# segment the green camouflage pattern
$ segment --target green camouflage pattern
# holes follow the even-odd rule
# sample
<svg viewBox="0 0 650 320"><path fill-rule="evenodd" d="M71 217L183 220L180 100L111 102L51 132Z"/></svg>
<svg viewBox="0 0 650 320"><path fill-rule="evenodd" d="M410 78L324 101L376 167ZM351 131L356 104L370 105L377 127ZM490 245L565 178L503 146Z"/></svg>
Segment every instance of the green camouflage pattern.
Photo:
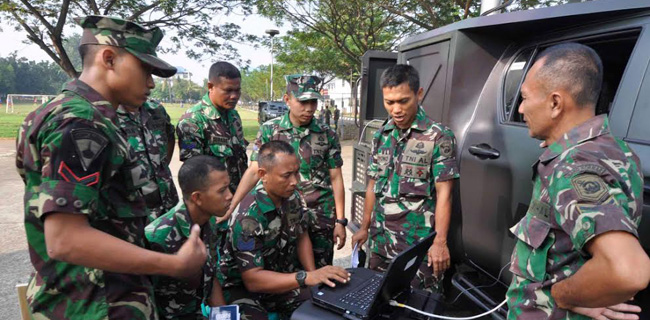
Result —
<svg viewBox="0 0 650 320"><path fill-rule="evenodd" d="M147 168L149 183L141 188L150 212L149 221L153 221L161 215L170 210L177 204L179 200L177 192L169 165L171 159L167 159L168 149L175 147L169 143L174 141L174 128L164 107L156 101L148 101L141 107L137 113L130 113L122 107L118 108L118 124L130 145L134 150L140 164Z"/></svg>
<svg viewBox="0 0 650 320"><path fill-rule="evenodd" d="M419 106L412 126L405 131L396 127L393 120L389 119L374 135L371 156L367 172L369 178L375 180L374 191L376 195L373 219L370 232L370 246L371 256L379 256L373 261L389 260L435 230L435 216L436 196L435 183L460 178L456 155L456 139L451 130L427 117L423 108ZM432 267L420 268L429 274L417 276L423 279L431 279L432 275ZM431 287L433 282L426 280L419 287ZM380 264L370 266L380 268ZM427 263L425 258L423 265Z"/></svg>
<svg viewBox="0 0 650 320"><path fill-rule="evenodd" d="M123 48L143 62L153 68L152 74L162 77L171 77L177 72L176 68L157 57L156 48L161 41L164 35L161 29L157 27L148 29L134 22L115 17L92 15L74 20L84 29L79 45L91 44L92 45L108 45Z"/></svg>
<svg viewBox="0 0 650 320"><path fill-rule="evenodd" d="M48 213L61 212L85 215L93 228L122 240L141 247L145 246L143 233L148 213L140 188L148 182L145 168L139 163L117 126L115 108L98 93L81 81L75 79L66 84L61 94L38 108L26 117L18 133L16 163L17 169L25 184L25 226L31 261L35 270L28 285L27 298L34 319L156 319L151 282L147 276L115 273L66 263L48 257L44 235L44 219Z"/></svg>
<svg viewBox="0 0 650 320"><path fill-rule="evenodd" d="M299 74L293 75L288 75L284 77L287 82L287 92L291 93L299 101L304 101L318 99L323 99L319 92L318 87L322 81L319 77Z"/></svg>
<svg viewBox="0 0 650 320"><path fill-rule="evenodd" d="M201 227L201 238L207 246L207 258L206 263L203 267L203 274L200 285L196 288L190 287L188 283L174 278L163 276L152 276L155 292L156 308L161 319L204 319L201 308L201 302L207 303L210 297L217 265L217 258L216 247L210 226L207 223ZM180 202L171 210L155 220L145 228L145 235L151 250L169 254L175 254L189 237L191 228L193 224L189 213L184 203Z"/></svg>
<svg viewBox="0 0 650 320"><path fill-rule="evenodd" d="M329 170L339 168L344 164L341 155L341 147L336 133L330 128L314 118L307 127L293 127L288 113L281 117L267 121L260 127L251 156L251 161L258 161L258 151L264 143L274 140L285 141L293 147L300 162L300 180L298 188L312 214L312 219L316 222L310 225L310 236L314 250L317 268L332 264L334 243L333 234L336 219L333 193Z"/></svg>
<svg viewBox="0 0 650 320"><path fill-rule="evenodd" d="M234 193L244 173L248 167L248 158L246 154L246 149L248 142L244 139L242 122L237 110L233 109L220 112L206 93L199 103L187 110L180 119L176 129L180 151L180 160L184 161L196 155L210 155L216 157L226 165L230 179L230 190Z"/></svg>
<svg viewBox="0 0 650 320"><path fill-rule="evenodd" d="M575 274L590 257L585 248L586 244L597 235L610 231L624 231L638 237L637 229L640 223L643 203L643 177L639 159L626 143L610 135L607 117L601 114L574 128L546 149L534 166L534 188L531 202L525 217L509 230L518 238L513 254L510 269L515 275L507 293L509 309L508 319L584 319L588 318L557 307L550 293L552 285Z"/></svg>
<svg viewBox="0 0 650 320"><path fill-rule="evenodd" d="M260 181L243 199L229 231L224 249L224 253L221 257L218 276L224 292L224 297L228 304L236 303L243 308L248 308L256 305L261 306L264 312L286 312L290 313L298 306L294 301L286 297L293 295L298 296L298 292L289 293L281 295L252 293L247 291L244 286L241 273L254 268L262 268L266 270L283 273L291 273L302 269L301 264L298 258L297 245L300 235L307 231L310 218L302 198L297 191L289 198L283 201L281 208L276 208ZM251 319L252 315L248 314L246 319Z"/></svg>

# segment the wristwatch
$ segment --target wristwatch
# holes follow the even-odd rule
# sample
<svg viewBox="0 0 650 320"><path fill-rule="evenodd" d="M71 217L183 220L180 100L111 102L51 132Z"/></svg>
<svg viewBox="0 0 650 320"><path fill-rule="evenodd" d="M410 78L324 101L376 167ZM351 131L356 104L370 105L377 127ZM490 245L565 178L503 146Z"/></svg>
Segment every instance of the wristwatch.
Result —
<svg viewBox="0 0 650 320"><path fill-rule="evenodd" d="M342 218L344 219L336 219L335 222L340 224L344 226L345 227L346 227L348 223L348 219L346 218Z"/></svg>
<svg viewBox="0 0 650 320"><path fill-rule="evenodd" d="M300 287L302 288L306 287L305 282L307 275L307 274L305 271L301 270L296 273L296 279Z"/></svg>

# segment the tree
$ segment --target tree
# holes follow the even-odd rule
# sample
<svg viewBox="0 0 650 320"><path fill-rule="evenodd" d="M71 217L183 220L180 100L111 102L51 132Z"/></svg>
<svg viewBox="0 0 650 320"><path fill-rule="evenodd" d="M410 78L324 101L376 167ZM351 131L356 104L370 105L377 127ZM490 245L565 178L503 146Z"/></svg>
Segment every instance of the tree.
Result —
<svg viewBox="0 0 650 320"><path fill-rule="evenodd" d="M248 103L252 103L260 101L268 101L270 98L270 91L269 87L270 83L270 65L264 65L253 69L245 68L241 69L242 75L242 94L241 101ZM282 97L286 90L286 83L284 79L284 75L300 73L303 71L281 64L274 65L274 75L273 94L274 100L278 100Z"/></svg>
<svg viewBox="0 0 650 320"><path fill-rule="evenodd" d="M480 9L480 0L440 0L436 1L416 0L376 0L376 5L385 10L403 18L405 23L410 23L424 30L431 30L469 17L478 16Z"/></svg>
<svg viewBox="0 0 650 320"><path fill-rule="evenodd" d="M62 86L68 79L67 75L61 71L59 67L53 63L44 61L38 62L28 60L25 58L18 58L16 52L5 58L0 58L0 94L16 93L27 94L55 94L59 92Z"/></svg>
<svg viewBox="0 0 650 320"><path fill-rule="evenodd" d="M335 56L337 67L344 66L348 69L344 72L335 70L337 76L348 80L351 84L352 96L356 98L356 86L354 85L360 74L360 57L369 50L393 51L403 37L414 32L417 28L411 24L406 23L397 15L375 5L374 1L356 0L305 0L299 1L259 0L255 2L260 13L281 23L288 21L292 23L295 28L299 28L302 32L297 31L293 34L298 37L306 37L311 40L316 49L311 52L316 55L330 54L329 49L333 48L339 51ZM304 66L311 63L309 55L304 55ZM320 42L314 37L321 37Z"/></svg>
<svg viewBox="0 0 650 320"><path fill-rule="evenodd" d="M109 15L121 17L140 23L146 27L161 26L170 36L171 44L162 50L176 52L182 47L190 58L199 58L205 55L216 55L228 60L241 62L238 53L231 43L235 41L256 42L257 37L241 33L239 26L232 23L217 25L212 24L216 15L226 15L236 11L251 14L251 7L239 1L221 0L206 1L196 0L145 0L141 1L121 0L3 0L0 4L0 16L7 23L27 33L27 40L39 46L50 58L55 63L71 77L79 75L65 45L66 40L73 36L66 36L65 27L73 24L72 18L90 15Z"/></svg>

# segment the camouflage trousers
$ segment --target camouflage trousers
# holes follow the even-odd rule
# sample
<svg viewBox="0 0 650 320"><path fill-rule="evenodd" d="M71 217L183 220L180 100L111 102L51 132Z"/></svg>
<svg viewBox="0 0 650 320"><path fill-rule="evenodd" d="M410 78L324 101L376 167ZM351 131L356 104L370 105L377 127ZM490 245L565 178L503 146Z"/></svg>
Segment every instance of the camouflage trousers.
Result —
<svg viewBox="0 0 650 320"><path fill-rule="evenodd" d="M444 275L441 275L438 279L433 276L433 266L427 266L426 258L420 266L415 276L411 282L411 287L415 289L425 290L434 293L443 293L443 283ZM371 253L369 263L369 269L381 272L386 272L392 259L387 258L375 253Z"/></svg>
<svg viewBox="0 0 650 320"><path fill-rule="evenodd" d="M310 239L312 243L312 247L314 252L314 258L315 264L317 269L328 265L332 265L334 252L333 225L332 228L318 228L318 227L310 229Z"/></svg>
<svg viewBox="0 0 650 320"><path fill-rule="evenodd" d="M309 289L296 289L283 294L257 294L249 292L243 287L236 287L232 288L227 288L223 289L224 297L227 304L234 304L239 306L240 320L268 320L270 313L277 313L279 319L290 319L292 313L305 301L310 299Z"/></svg>

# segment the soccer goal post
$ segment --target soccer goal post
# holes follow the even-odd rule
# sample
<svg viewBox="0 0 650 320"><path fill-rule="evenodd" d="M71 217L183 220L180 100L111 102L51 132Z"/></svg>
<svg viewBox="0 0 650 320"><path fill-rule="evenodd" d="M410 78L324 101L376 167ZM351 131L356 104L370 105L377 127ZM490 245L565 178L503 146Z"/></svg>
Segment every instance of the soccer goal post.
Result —
<svg viewBox="0 0 650 320"><path fill-rule="evenodd" d="M27 105L31 104L35 107L42 104L46 103L51 98L55 97L55 95L28 94L8 94L6 98L6 108L5 113L13 113L15 110L15 105Z"/></svg>

